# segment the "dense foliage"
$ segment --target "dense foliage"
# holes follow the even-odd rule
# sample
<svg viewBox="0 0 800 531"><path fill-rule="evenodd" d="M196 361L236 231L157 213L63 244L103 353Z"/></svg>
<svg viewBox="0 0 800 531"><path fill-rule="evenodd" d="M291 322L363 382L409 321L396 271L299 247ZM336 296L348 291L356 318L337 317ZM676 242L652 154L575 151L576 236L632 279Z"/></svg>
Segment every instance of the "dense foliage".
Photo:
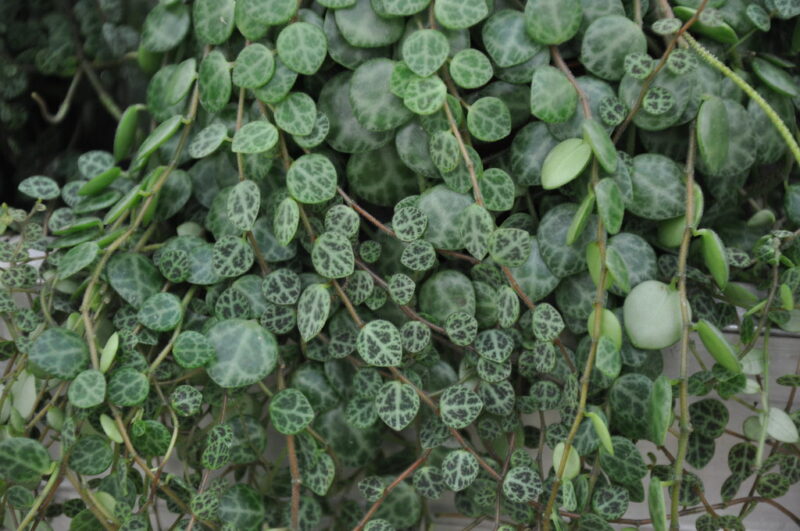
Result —
<svg viewBox="0 0 800 531"><path fill-rule="evenodd" d="M744 529L745 518L762 501L777 517L799 521L779 499L800 479L799 409L769 406L775 387L800 385L800 375L770 373L769 334L777 328L800 333L800 194L796 116L800 93L793 57L800 49L798 0L142 0L3 0L0 4L0 120L6 202L0 210L0 318L5 327L0 338L0 519L8 529L90 529L415 529L454 513L466 527L602 530L618 524L664 529L700 512L697 530ZM720 439L738 438L727 455L729 474L720 492L704 488L704 471ZM647 501L647 519L626 517L630 503ZM729 421L731 409L750 408L744 428ZM665 358L677 358L678 372L664 371Z"/></svg>

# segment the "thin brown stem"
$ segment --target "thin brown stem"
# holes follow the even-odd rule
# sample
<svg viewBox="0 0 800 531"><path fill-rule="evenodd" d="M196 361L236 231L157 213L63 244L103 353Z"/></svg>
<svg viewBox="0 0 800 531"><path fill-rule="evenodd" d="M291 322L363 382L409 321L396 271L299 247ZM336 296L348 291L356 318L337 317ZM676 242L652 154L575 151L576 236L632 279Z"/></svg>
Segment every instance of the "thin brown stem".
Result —
<svg viewBox="0 0 800 531"><path fill-rule="evenodd" d="M469 175L476 204L484 207L485 203L479 185L473 162L468 152L463 138L447 102L446 101L443 107L452 131L456 139Z"/></svg>
<svg viewBox="0 0 800 531"><path fill-rule="evenodd" d="M551 523L550 516L553 511L554 505L564 472L572 445L585 414L586 403L588 398L589 386L600 339L606 289L606 281L608 273L606 265L606 242L607 234L602 220L598 220L596 238L599 254L600 269L598 279L594 304L591 334L592 341L582 375L578 408L576 415L564 444L564 449L562 455L544 511L543 530L549 531ZM599 166L596 157L592 162L591 177L593 187L598 183Z"/></svg>
<svg viewBox="0 0 800 531"><path fill-rule="evenodd" d="M503 465L501 476L505 478L509 468L512 455L516 441L516 432L512 432L510 436L507 453ZM494 529L496 530L500 527L501 501L503 497L502 490L502 482L498 481L496 492L495 521L495 525Z"/></svg>
<svg viewBox="0 0 800 531"><path fill-rule="evenodd" d="M647 91L657 75L663 68L666 64L667 60L683 35L699 18L707 4L708 0L703 0L694 15L682 26L671 40L661 58L656 66L647 78L643 82L637 100L628 113L624 121L618 127L612 139L615 145L617 144L625 131L632 121L635 115L640 109ZM672 11L667 2L662 2L662 8L665 12L665 18L672 18Z"/></svg>
<svg viewBox="0 0 800 531"><path fill-rule="evenodd" d="M299 468L298 460L295 445L295 439L294 435L287 435L287 446L289 455L289 459L291 479L291 529L295 530L299 529L300 490L302 483Z"/></svg>
<svg viewBox="0 0 800 531"><path fill-rule="evenodd" d="M337 280L333 279L332 284L339 298L343 303L349 314L357 326L359 328L363 328L364 324L365 324L358 314L352 302L343 290Z"/></svg>
<svg viewBox="0 0 800 531"><path fill-rule="evenodd" d="M293 531L299 530L299 522L300 504L302 480L300 473L294 435L286 435L287 447L289 461L291 480L290 519L290 526ZM283 372L286 366L281 366L278 375L278 389L281 390L285 389L285 384Z"/></svg>
<svg viewBox="0 0 800 531"><path fill-rule="evenodd" d="M375 501L368 511L353 530L356 531L361 531L395 488L422 465L427 459L432 451L432 448L424 451L422 455L401 473L397 477L394 481L387 486L379 499Z"/></svg>
<svg viewBox="0 0 800 531"><path fill-rule="evenodd" d="M386 234L394 238L396 235L394 231L375 218L372 214L365 210L340 187L336 187L338 192L345 202L347 204L377 228Z"/></svg>
<svg viewBox="0 0 800 531"><path fill-rule="evenodd" d="M264 276L270 273L271 269L267 263L259 245L252 231L247 231L246 236L253 250L262 275Z"/></svg>
<svg viewBox="0 0 800 531"><path fill-rule="evenodd" d="M582 107L584 118L590 119L592 115L588 97L583 89L579 84L568 66L564 61L559 51L557 46L553 45L550 48L550 54L558 69L564 74L575 89Z"/></svg>
<svg viewBox="0 0 800 531"><path fill-rule="evenodd" d="M670 525L672 529L677 529L678 521L680 484L683 476L683 463L687 452L688 440L691 429L689 421L688 400L688 367L689 337L691 329L690 307L687 294L686 279L687 264L689 248L694 229L694 215L695 211L694 196L694 165L696 149L695 128L690 126L689 148L686 166L686 206L684 232L679 252L678 263L678 289L680 302L682 325L682 331L680 345L680 379L679 396L680 418L679 424L680 430L677 457L674 464L674 483L671 489L671 520Z"/></svg>
<svg viewBox="0 0 800 531"><path fill-rule="evenodd" d="M474 456L482 468L487 471L492 478L499 482L504 478L495 470L467 443L459 432L453 428L450 428L450 432L456 440L460 443L462 447Z"/></svg>

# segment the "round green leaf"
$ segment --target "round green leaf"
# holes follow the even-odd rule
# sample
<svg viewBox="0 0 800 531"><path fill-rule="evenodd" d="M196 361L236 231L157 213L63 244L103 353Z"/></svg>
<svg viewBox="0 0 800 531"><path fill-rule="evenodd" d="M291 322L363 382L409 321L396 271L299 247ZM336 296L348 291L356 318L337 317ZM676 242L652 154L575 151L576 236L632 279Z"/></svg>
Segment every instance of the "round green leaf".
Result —
<svg viewBox="0 0 800 531"><path fill-rule="evenodd" d="M132 367L123 367L114 371L109 380L107 388L108 394L108 401L113 404L119 406L135 406L141 404L147 397L150 388L148 379L146 375Z"/></svg>
<svg viewBox="0 0 800 531"><path fill-rule="evenodd" d="M429 466L425 466L418 469L413 476L413 485L415 490L425 497L432 500L439 498L444 491L445 487L441 471L438 467Z"/></svg>
<svg viewBox="0 0 800 531"><path fill-rule="evenodd" d="M71 469L80 474L89 475L95 475L100 474L110 467L114 454L110 444L101 435L88 435L77 440L72 448L69 458L69 465Z"/></svg>
<svg viewBox="0 0 800 531"><path fill-rule="evenodd" d="M176 295L167 292L163 292L150 296L139 309L137 316L139 322L149 329L159 332L169 331L175 329L181 321L183 317L183 310L180 299Z"/></svg>
<svg viewBox="0 0 800 531"><path fill-rule="evenodd" d="M355 117L362 126L369 131L382 132L390 131L408 121L413 116L401 99L391 92L390 85L392 74L395 68L395 62L385 58L379 58L367 61L360 65L354 73L349 85L349 99Z"/></svg>
<svg viewBox="0 0 800 531"><path fill-rule="evenodd" d="M230 278L236 277L245 274L252 266L255 259L253 250L249 243L240 236L224 236L216 241L213 247L211 260L214 273L221 277Z"/></svg>
<svg viewBox="0 0 800 531"><path fill-rule="evenodd" d="M390 296L395 303L403 305L410 303L414 295L416 284L410 277L402 273L398 273L390 276L388 284Z"/></svg>
<svg viewBox="0 0 800 531"><path fill-rule="evenodd" d="M311 134L314 128L317 118L317 113L316 104L312 98L306 94L301 92L292 92L283 100L276 105L274 114L276 125L281 129L293 135L298 135L303 136Z"/></svg>
<svg viewBox="0 0 800 531"><path fill-rule="evenodd" d="M666 88L658 86L654 86L647 91L642 103L642 109L651 115L660 116L672 110L676 103L675 96Z"/></svg>
<svg viewBox="0 0 800 531"><path fill-rule="evenodd" d="M336 195L337 178L335 168L328 158L319 154L306 154L294 161L286 175L286 182L289 192L293 198L302 203L313 204L325 202Z"/></svg>
<svg viewBox="0 0 800 531"><path fill-rule="evenodd" d="M485 1L481 0L437 0L434 4L434 11L437 21L446 28L451 29L464 29L475 25L482 20L489 14L489 9Z"/></svg>
<svg viewBox="0 0 800 531"><path fill-rule="evenodd" d="M18 437L10 437L0 442L0 476L10 482L29 483L37 481L50 470L52 461L47 450L41 443L34 439Z"/></svg>
<svg viewBox="0 0 800 531"><path fill-rule="evenodd" d="M300 278L294 271L287 269L278 269L265 276L262 282L262 293L266 300L276 304L287 305L295 304L300 296L301 292L301 283Z"/></svg>
<svg viewBox="0 0 800 531"><path fill-rule="evenodd" d="M469 108L467 116L467 123L469 131L474 137L487 142L492 142L500 140L506 137L511 131L511 117L508 108L501 99L493 97L483 97L474 102Z"/></svg>
<svg viewBox="0 0 800 531"><path fill-rule="evenodd" d="M18 184L18 190L22 193L34 199L48 200L56 198L60 195L60 189L55 180L45 176L33 176L25 179Z"/></svg>
<svg viewBox="0 0 800 531"><path fill-rule="evenodd" d="M416 240L409 243L404 249L400 259L400 263L413 271L427 271L436 265L436 252L432 244L426 240Z"/></svg>
<svg viewBox="0 0 800 531"><path fill-rule="evenodd" d="M260 381L273 371L277 363L277 343L274 336L252 321L237 319L231 319L218 322L207 331L206 336L216 351L216 359L206 369L212 380L221 387L228 388L244 387Z"/></svg>
<svg viewBox="0 0 800 531"><path fill-rule="evenodd" d="M245 180L237 183L231 190L227 197L226 206L227 219L235 228L241 231L251 231L257 218L261 199L259 186L253 181Z"/></svg>
<svg viewBox="0 0 800 531"><path fill-rule="evenodd" d="M444 324L445 331L452 342L460 346L465 346L470 344L474 341L478 331L478 320L467 312L457 311L450 314L447 318Z"/></svg>
<svg viewBox="0 0 800 531"><path fill-rule="evenodd" d="M218 50L213 50L203 59L200 65L198 80L200 103L207 112L217 112L223 109L230 100L232 85L229 65L224 55Z"/></svg>
<svg viewBox="0 0 800 531"><path fill-rule="evenodd" d="M412 79L406 86L404 98L404 105L415 114L422 115L428 115L432 114L441 108L445 101L446 97L446 87L443 81L437 75L425 78L420 78Z"/></svg>
<svg viewBox="0 0 800 531"><path fill-rule="evenodd" d="M541 180L543 189L555 189L565 185L579 176L587 166L592 157L592 148L587 142L581 139L574 138L563 141L553 148L544 160Z"/></svg>
<svg viewBox="0 0 800 531"><path fill-rule="evenodd" d="M430 159L440 172L448 172L454 170L457 166L461 157L461 154L457 139L450 131L439 131L430 137L428 148L429 148Z"/></svg>
<svg viewBox="0 0 800 531"><path fill-rule="evenodd" d="M283 245L288 245L294 237L297 231L300 220L300 208L296 201L289 196L280 202L275 212L275 218L273 222L273 228L277 241Z"/></svg>
<svg viewBox="0 0 800 531"><path fill-rule="evenodd" d="M530 59L541 50L541 46L534 42L526 32L524 14L519 11L508 9L504 9L494 13L482 26L482 39L487 52L498 67L505 68L520 64Z"/></svg>
<svg viewBox="0 0 800 531"><path fill-rule="evenodd" d="M190 22L189 6L174 3L170 5L159 3L149 12L142 27L141 44L144 49L150 52L165 52L177 46L184 38L189 28Z"/></svg>
<svg viewBox="0 0 800 531"><path fill-rule="evenodd" d="M277 145L278 141L278 132L274 125L265 120L257 120L246 124L235 133L232 143L232 151L235 153L252 154L257 153L262 153L271 149Z"/></svg>
<svg viewBox="0 0 800 531"><path fill-rule="evenodd" d="M327 54L327 41L324 33L318 26L305 22L294 22L281 30L276 42L277 52L282 62L290 69L300 74L309 75L315 74L322 64Z"/></svg>
<svg viewBox="0 0 800 531"><path fill-rule="evenodd" d="M259 43L254 43L243 48L237 57L232 72L232 79L233 83L240 87L254 89L262 86L268 82L274 73L275 67L275 63L272 51L265 46Z"/></svg>
<svg viewBox="0 0 800 531"><path fill-rule="evenodd" d="M413 387L398 381L390 381L382 386L375 398L375 408L379 417L391 428L396 431L400 431L410 424L415 417L419 409L420 403L420 399Z"/></svg>
<svg viewBox="0 0 800 531"><path fill-rule="evenodd" d="M583 11L580 0L530 0L526 3L524 13L528 35L534 40L540 43L550 45L558 45L571 39L578 31L581 24Z"/></svg>
<svg viewBox="0 0 800 531"><path fill-rule="evenodd" d="M404 26L403 19L395 17L382 18L375 10L370 0L358 0L351 7L335 10L335 18L336 24L343 37L350 45L360 48L375 48L389 45L397 41L402 35Z"/></svg>
<svg viewBox="0 0 800 531"><path fill-rule="evenodd" d="M677 291L662 283L654 280L650 280L638 284L628 295L625 301L624 312L625 328L633 345L645 349L658 349L665 348L677 342L681 334L682 321L680 309L680 300Z"/></svg>
<svg viewBox="0 0 800 531"><path fill-rule="evenodd" d="M314 419L314 412L308 400L302 392L296 389L289 388L281 391L272 398L269 405L270 417L273 426L281 433L289 435L297 434L304 430Z"/></svg>
<svg viewBox="0 0 800 531"><path fill-rule="evenodd" d="M227 137L227 129L223 123L216 122L199 131L193 138L188 148L189 154L194 158L203 158L209 156L219 148Z"/></svg>
<svg viewBox="0 0 800 531"><path fill-rule="evenodd" d="M175 412L180 416L187 417L197 414L200 410L203 402L202 392L195 387L188 385L181 385L176 387L174 391L170 394L170 405Z"/></svg>
<svg viewBox="0 0 800 531"><path fill-rule="evenodd" d="M473 204L466 208L463 213L460 220L460 231L464 246L468 252L481 261L489 251L489 245L490 237L495 233L495 227L494 220L490 213L483 207L477 204Z"/></svg>
<svg viewBox="0 0 800 531"><path fill-rule="evenodd" d="M70 249L61 259L58 264L58 274L59 278L64 279L68 278L93 263L99 252L99 246L94 242L85 242Z"/></svg>
<svg viewBox="0 0 800 531"><path fill-rule="evenodd" d="M511 267L518 267L525 263L531 251L531 244L530 235L526 230L511 228L499 228L494 231L489 238L488 247L489 253L494 261L501 265Z"/></svg>
<svg viewBox="0 0 800 531"><path fill-rule="evenodd" d="M328 317L331 305L331 297L327 287L323 284L312 284L303 291L298 302L298 312L297 327L304 341L308 341L314 337L322 330Z"/></svg>
<svg viewBox="0 0 800 531"><path fill-rule="evenodd" d="M196 0L193 5L193 22L195 34L199 41L204 44L218 45L223 43L231 36L234 25L234 18L235 0Z"/></svg>
<svg viewBox="0 0 800 531"><path fill-rule="evenodd" d="M647 42L644 34L639 26L631 20L623 16L617 15L608 15L594 20L585 31L581 46L581 61L590 72L600 78L615 81L621 79L625 73L625 59L628 54L635 53L647 53Z"/></svg>
<svg viewBox="0 0 800 531"><path fill-rule="evenodd" d="M177 336L172 352L176 362L182 367L190 369L204 366L213 360L215 356L215 352L214 345L201 333L194 331L183 331Z"/></svg>
<svg viewBox="0 0 800 531"><path fill-rule="evenodd" d="M446 37L440 31L429 29L423 29L414 32L403 41L402 54L405 64L416 74L423 77L433 74L443 65L449 54L450 45Z"/></svg>
<svg viewBox="0 0 800 531"><path fill-rule="evenodd" d="M443 421L448 427L456 429L464 429L475 421L483 408L483 402L478 394L467 387L463 385L455 385L446 389L442 395L439 403L440 413Z"/></svg>
<svg viewBox="0 0 800 531"><path fill-rule="evenodd" d="M577 476L581 469L581 460L579 455L574 446L569 446L569 452L566 457L566 462L560 479L569 480ZM557 474L561 467L561 463L564 459L564 450L566 446L563 442L559 442L553 450L553 469Z"/></svg>
<svg viewBox="0 0 800 531"><path fill-rule="evenodd" d="M397 209L392 217L392 227L399 240L406 242L413 241L420 238L427 228L427 218L424 213L414 206Z"/></svg>
<svg viewBox="0 0 800 531"><path fill-rule="evenodd" d="M93 369L89 369L82 372L72 381L68 390L68 397L71 404L76 407L81 408L92 408L104 402L106 390L106 381L102 372Z"/></svg>
<svg viewBox="0 0 800 531"><path fill-rule="evenodd" d="M485 205L488 210L500 212L509 210L513 207L515 191L515 187L514 182L507 172L498 168L490 168L485 170L478 180L479 187L484 200Z"/></svg>
<svg viewBox="0 0 800 531"><path fill-rule="evenodd" d="M533 311L532 322L534 335L540 340L545 341L552 341L558 338L565 326L563 319L557 310L551 305L547 303L539 303Z"/></svg>
<svg viewBox="0 0 800 531"><path fill-rule="evenodd" d="M446 455L442 462L441 467L443 480L449 489L458 492L463 490L470 486L478 476L479 468L479 464L473 455L467 451L459 449L451 451Z"/></svg>
<svg viewBox="0 0 800 531"><path fill-rule="evenodd" d="M603 98L599 104L598 113L602 122L607 126L614 127L620 125L624 120L627 114L627 110L622 102L615 96Z"/></svg>
<svg viewBox="0 0 800 531"><path fill-rule="evenodd" d="M39 335L33 342L28 353L28 359L38 368L49 376L70 381L88 366L89 360L89 350L84 340L76 333L65 328L54 327L46 330Z"/></svg>
<svg viewBox="0 0 800 531"><path fill-rule="evenodd" d="M402 360L402 343L400 333L396 327L388 321L378 319L368 322L359 332L356 345L359 354L369 365L385 367L399 366Z"/></svg>
<svg viewBox="0 0 800 531"><path fill-rule="evenodd" d="M400 330L402 345L403 349L414 354L420 352L430 344L432 335L430 328L418 321L408 321L401 326Z"/></svg>
<svg viewBox="0 0 800 531"><path fill-rule="evenodd" d="M506 474L503 480L503 492L509 500L519 503L529 503L537 499L543 490L543 484L537 471L528 466L517 466L509 469Z"/></svg>
<svg viewBox="0 0 800 531"><path fill-rule="evenodd" d="M626 208L636 215L648 219L659 220L677 217L685 212L685 196L686 192L682 168L672 160L662 155L650 153L634 156L632 177L633 193L633 200L626 202Z"/></svg>
<svg viewBox="0 0 800 531"><path fill-rule="evenodd" d="M576 89L562 72L551 66L542 66L534 69L531 85L530 105L532 114L543 121L550 123L559 123L568 121L576 112L578 103L578 95Z"/></svg>
<svg viewBox="0 0 800 531"><path fill-rule="evenodd" d="M228 464L230 460L231 449L233 444L233 430L229 424L217 424L210 429L206 438L205 447L202 452L201 457L201 463L203 467L212 470L216 470Z"/></svg>
<svg viewBox="0 0 800 531"><path fill-rule="evenodd" d="M236 25L240 32L248 39L252 41L257 40L264 36L271 26L285 24L296 14L297 4L294 0L237 0L234 15Z"/></svg>
<svg viewBox="0 0 800 531"><path fill-rule="evenodd" d="M351 275L354 270L354 255L352 246L347 238L339 232L323 232L315 241L311 253L312 260L315 270L321 275L327 278L342 278Z"/></svg>
<svg viewBox="0 0 800 531"><path fill-rule="evenodd" d="M494 72L490 61L482 52L473 48L468 48L459 51L454 55L450 63L449 70L450 74L454 81L459 87L467 89L473 89L483 86L491 80Z"/></svg>

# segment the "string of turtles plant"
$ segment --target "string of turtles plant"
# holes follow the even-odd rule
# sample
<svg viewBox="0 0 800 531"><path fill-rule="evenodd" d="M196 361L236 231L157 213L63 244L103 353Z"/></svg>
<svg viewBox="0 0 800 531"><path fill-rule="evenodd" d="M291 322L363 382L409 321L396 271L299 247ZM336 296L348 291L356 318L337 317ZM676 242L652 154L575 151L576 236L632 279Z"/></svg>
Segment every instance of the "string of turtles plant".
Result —
<svg viewBox="0 0 800 531"><path fill-rule="evenodd" d="M13 206L0 205L0 346L0 519L8 529L426 529L445 519L490 529L676 528L691 516L698 530L743 529L756 506L800 526L789 497L800 478L800 414L794 403L800 368L777 375L771 331L800 332L800 194L796 114L800 88L793 58L800 49L800 3L795 0L195 0L5 1L0 8L0 116L4 153L21 173ZM719 492L704 485L704 469L723 450L730 471ZM789 389L785 408L772 405L780 388ZM732 410L748 412L743 427L730 422ZM645 501L650 515L634 512Z"/></svg>

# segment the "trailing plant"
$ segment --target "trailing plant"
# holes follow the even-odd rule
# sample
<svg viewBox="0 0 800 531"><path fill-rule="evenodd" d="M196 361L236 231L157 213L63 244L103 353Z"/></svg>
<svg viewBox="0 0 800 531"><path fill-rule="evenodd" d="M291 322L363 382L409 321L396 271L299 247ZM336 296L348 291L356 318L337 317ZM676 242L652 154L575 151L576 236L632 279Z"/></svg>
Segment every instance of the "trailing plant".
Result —
<svg viewBox="0 0 800 531"><path fill-rule="evenodd" d="M793 403L800 374L775 374L770 331L800 332L800 194L796 115L800 93L793 57L800 48L797 0L435 0L161 0L4 1L0 9L0 111L7 182L18 185L13 203L0 206L0 297L2 380L0 387L0 515L8 529L74 529L400 529L428 527L447 515L472 527L603 530L614 524L675 529L692 514L698 530L741 529L760 504L797 525L793 508L779 500L800 480L799 411ZM704 487L705 469L719 443L727 449L728 476L719 492ZM770 405L778 385L792 388L785 408ZM647 501L650 517L631 518L628 504ZM743 428L728 420L740 408L751 410Z"/></svg>

